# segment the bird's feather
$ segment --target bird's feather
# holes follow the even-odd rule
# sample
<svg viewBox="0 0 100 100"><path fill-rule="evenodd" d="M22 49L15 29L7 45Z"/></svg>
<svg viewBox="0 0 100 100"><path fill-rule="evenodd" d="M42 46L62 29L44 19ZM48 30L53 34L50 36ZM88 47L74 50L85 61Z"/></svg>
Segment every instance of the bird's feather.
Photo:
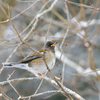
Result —
<svg viewBox="0 0 100 100"><path fill-rule="evenodd" d="M37 53L33 53L33 54L25 59L22 60L17 63L28 63L32 61L33 60L40 58L43 58L41 57L43 56ZM43 53L44 50L43 49L40 49L39 51L42 55ZM49 50L46 49L45 48L45 52Z"/></svg>
<svg viewBox="0 0 100 100"><path fill-rule="evenodd" d="M20 61L17 63L27 63L31 61L42 57L41 55L32 55L34 56L27 57L27 58Z"/></svg>

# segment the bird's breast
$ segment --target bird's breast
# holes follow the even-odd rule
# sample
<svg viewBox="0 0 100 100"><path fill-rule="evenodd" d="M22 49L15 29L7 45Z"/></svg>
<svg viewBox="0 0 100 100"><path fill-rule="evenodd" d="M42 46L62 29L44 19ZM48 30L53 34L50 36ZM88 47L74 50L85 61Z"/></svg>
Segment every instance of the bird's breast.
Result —
<svg viewBox="0 0 100 100"><path fill-rule="evenodd" d="M36 59L30 62L29 66L33 68L35 70L37 70L41 72L42 73L46 72L47 70L47 68L43 60L43 58L40 58ZM51 52L45 52L45 53L44 57L45 55L45 60L49 68L52 69L54 67L55 63L55 54L54 53L50 51Z"/></svg>
<svg viewBox="0 0 100 100"><path fill-rule="evenodd" d="M53 52L49 52L48 54L48 52L44 55L46 55L45 58L47 64L50 69L52 69L54 67L55 61L55 54Z"/></svg>

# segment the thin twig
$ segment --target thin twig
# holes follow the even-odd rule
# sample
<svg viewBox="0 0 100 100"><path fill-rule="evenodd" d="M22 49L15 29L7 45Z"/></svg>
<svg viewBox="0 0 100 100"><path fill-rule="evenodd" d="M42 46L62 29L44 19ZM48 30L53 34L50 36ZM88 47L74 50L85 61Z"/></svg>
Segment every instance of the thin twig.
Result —
<svg viewBox="0 0 100 100"><path fill-rule="evenodd" d="M1 85L8 84L6 83L17 81L21 81L25 80L23 81L27 80L25 81L32 80L41 80L41 77L40 76L36 77L32 78L33 77L29 78L24 78L12 79L8 81L10 82L6 81L0 82ZM80 100L86 100L84 99L79 95L73 91L67 88L59 82L59 83L64 89L66 91L72 95L72 96L76 96L74 97ZM45 76L42 76L43 79L49 82L53 85L58 86L58 84L53 80ZM63 91L60 93L65 93Z"/></svg>
<svg viewBox="0 0 100 100"><path fill-rule="evenodd" d="M72 100L72 98L69 93L68 94L66 90L65 92L65 89L60 85L62 84L59 84L58 80L57 80L52 72L49 68L46 62L45 57L43 54L43 59L45 64L47 68L47 69L53 77L56 82L61 89L66 95L66 97L67 95L69 99Z"/></svg>
<svg viewBox="0 0 100 100"><path fill-rule="evenodd" d="M91 6L88 6L84 4L79 4L74 2L68 1L70 0L65 0L66 3L74 4L74 5L87 8L92 9L99 11L100 11L100 8L95 8Z"/></svg>
<svg viewBox="0 0 100 100"><path fill-rule="evenodd" d="M50 90L52 91L47 91L36 94L35 94L28 96L24 97L26 96L18 98L18 100L23 99L25 99L35 97L45 94L51 93L55 93L59 92L57 93L61 92L57 90Z"/></svg>
<svg viewBox="0 0 100 100"><path fill-rule="evenodd" d="M9 84L18 95L20 96L20 94L15 87L13 83L9 81L12 75L14 74L15 70L9 75L9 78L8 76L7 80Z"/></svg>
<svg viewBox="0 0 100 100"><path fill-rule="evenodd" d="M60 46L60 49L62 49L62 47L68 34L69 30L69 25L64 36ZM69 12L67 4L65 3L66 10L67 14L67 18L69 21Z"/></svg>
<svg viewBox="0 0 100 100"><path fill-rule="evenodd" d="M3 91L1 86L0 85L0 90L2 94L3 99L6 100L13 100L11 98L6 95Z"/></svg>

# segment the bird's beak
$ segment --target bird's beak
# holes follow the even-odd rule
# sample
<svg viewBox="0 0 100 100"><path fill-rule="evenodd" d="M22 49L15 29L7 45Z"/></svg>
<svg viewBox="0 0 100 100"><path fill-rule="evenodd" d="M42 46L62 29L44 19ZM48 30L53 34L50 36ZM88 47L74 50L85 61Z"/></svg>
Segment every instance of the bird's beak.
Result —
<svg viewBox="0 0 100 100"><path fill-rule="evenodd" d="M51 45L51 46L55 46L58 42L56 42Z"/></svg>

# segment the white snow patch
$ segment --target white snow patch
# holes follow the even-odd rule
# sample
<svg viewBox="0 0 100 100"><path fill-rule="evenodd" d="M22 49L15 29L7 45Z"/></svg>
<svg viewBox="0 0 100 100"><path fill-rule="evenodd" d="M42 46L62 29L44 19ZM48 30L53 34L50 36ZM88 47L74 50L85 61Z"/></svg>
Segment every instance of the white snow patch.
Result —
<svg viewBox="0 0 100 100"><path fill-rule="evenodd" d="M89 47L89 43L86 42L84 45L87 47Z"/></svg>
<svg viewBox="0 0 100 100"><path fill-rule="evenodd" d="M78 35L82 40L83 38L83 36L81 34L77 33L77 37Z"/></svg>
<svg viewBox="0 0 100 100"><path fill-rule="evenodd" d="M83 37L85 34L85 32L83 30L80 32Z"/></svg>
<svg viewBox="0 0 100 100"><path fill-rule="evenodd" d="M85 27L84 28L88 26L87 22L84 21L80 21L80 23L81 27Z"/></svg>

